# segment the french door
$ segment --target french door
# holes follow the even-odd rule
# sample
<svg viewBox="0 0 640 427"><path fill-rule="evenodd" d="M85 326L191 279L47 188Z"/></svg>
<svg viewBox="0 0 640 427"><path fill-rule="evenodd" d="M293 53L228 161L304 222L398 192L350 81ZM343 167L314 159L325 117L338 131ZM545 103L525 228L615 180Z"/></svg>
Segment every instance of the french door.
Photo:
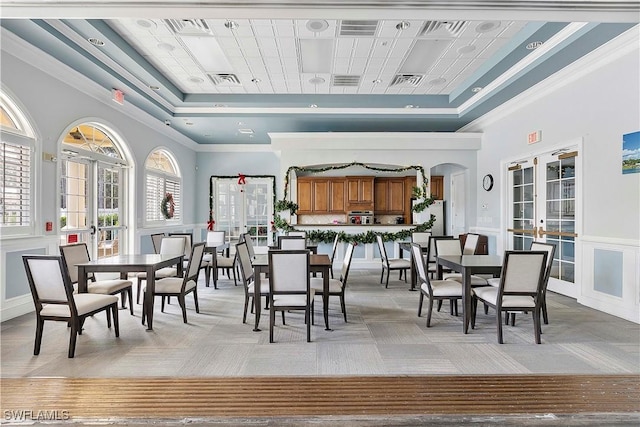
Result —
<svg viewBox="0 0 640 427"><path fill-rule="evenodd" d="M124 170L122 166L110 164L86 158L65 157L61 160L60 201L60 213L59 217L60 233L60 244L86 242L92 258L100 258L117 254L122 252L125 238L125 217L122 211L122 206Z"/></svg>
<svg viewBox="0 0 640 427"><path fill-rule="evenodd" d="M515 162L509 166L508 175L509 190L509 209L508 248L517 250L528 249L533 241L551 243L556 247L548 289L575 298L579 297L579 287L576 283L576 274L579 270L576 257L576 246L579 236L580 209L581 201L577 190L580 177L577 146L566 149L558 150Z"/></svg>
<svg viewBox="0 0 640 427"><path fill-rule="evenodd" d="M245 177L246 184L239 184L237 178L214 178L212 179L213 199L213 213L216 230L225 230L227 242L237 242L240 235L248 232L252 238L255 247L266 247L272 244L271 221L273 217L273 179Z"/></svg>

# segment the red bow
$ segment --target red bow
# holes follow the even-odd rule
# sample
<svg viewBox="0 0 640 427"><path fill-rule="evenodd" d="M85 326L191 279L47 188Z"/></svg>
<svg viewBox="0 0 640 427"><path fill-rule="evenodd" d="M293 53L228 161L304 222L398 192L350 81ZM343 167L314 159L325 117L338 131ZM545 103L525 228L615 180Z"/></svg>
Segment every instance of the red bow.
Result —
<svg viewBox="0 0 640 427"><path fill-rule="evenodd" d="M209 220L207 223L207 230L209 231L213 231L214 226L215 222L214 220Z"/></svg>
<svg viewBox="0 0 640 427"><path fill-rule="evenodd" d="M246 180L246 176L243 174L238 174L239 177L238 182L239 185L245 185L246 183L245 178Z"/></svg>

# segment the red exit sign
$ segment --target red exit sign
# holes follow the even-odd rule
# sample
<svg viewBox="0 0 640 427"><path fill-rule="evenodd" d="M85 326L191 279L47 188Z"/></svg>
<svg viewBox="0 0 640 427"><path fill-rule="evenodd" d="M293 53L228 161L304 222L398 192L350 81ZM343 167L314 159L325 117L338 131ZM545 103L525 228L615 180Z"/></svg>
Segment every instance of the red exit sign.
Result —
<svg viewBox="0 0 640 427"><path fill-rule="evenodd" d="M538 142L541 141L541 131L535 131L528 134L527 139L528 144L533 144Z"/></svg>
<svg viewBox="0 0 640 427"><path fill-rule="evenodd" d="M116 89L112 89L113 99L115 102L121 105L125 104L124 103L124 93L122 90Z"/></svg>

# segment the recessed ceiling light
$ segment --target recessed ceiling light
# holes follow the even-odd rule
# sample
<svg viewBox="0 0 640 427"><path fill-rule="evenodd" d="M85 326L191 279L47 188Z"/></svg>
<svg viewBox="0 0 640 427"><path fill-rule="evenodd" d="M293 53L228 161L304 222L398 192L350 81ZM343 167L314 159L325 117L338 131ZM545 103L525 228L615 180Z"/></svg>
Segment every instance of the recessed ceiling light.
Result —
<svg viewBox="0 0 640 427"><path fill-rule="evenodd" d="M442 77L434 79L433 79L428 82L428 84L436 86L437 85L441 85L445 83L446 83L446 79Z"/></svg>
<svg viewBox="0 0 640 427"><path fill-rule="evenodd" d="M415 108L415 106L411 104L407 105L406 104L404 108L411 109L411 108Z"/></svg>
<svg viewBox="0 0 640 427"><path fill-rule="evenodd" d="M410 23L406 21L400 21L396 26L397 29L400 30L404 30L409 28L410 27Z"/></svg>
<svg viewBox="0 0 640 427"><path fill-rule="evenodd" d="M196 83L197 84L205 82L203 81L205 80L200 77L196 76L192 76L188 78L188 81L192 83Z"/></svg>
<svg viewBox="0 0 640 427"><path fill-rule="evenodd" d="M104 46L105 44L105 42L97 38L92 37L87 40L92 44L96 46Z"/></svg>
<svg viewBox="0 0 640 427"><path fill-rule="evenodd" d="M314 77L309 80L309 83L316 85L320 84L325 83L325 79L321 77Z"/></svg>
<svg viewBox="0 0 640 427"><path fill-rule="evenodd" d="M190 126L191 126L195 123L191 122L188 122L188 120L185 124L185 125Z"/></svg>
<svg viewBox="0 0 640 427"><path fill-rule="evenodd" d="M460 54L467 54L472 52L476 50L476 46L472 45L468 45L466 46L461 47L456 51Z"/></svg>
<svg viewBox="0 0 640 427"><path fill-rule="evenodd" d="M160 90L160 87L156 85L149 85L149 88L155 91Z"/></svg>
<svg viewBox="0 0 640 427"><path fill-rule="evenodd" d="M136 23L139 27L146 29L153 29L157 27L157 25L154 21L147 19L138 19L137 18Z"/></svg>
<svg viewBox="0 0 640 427"><path fill-rule="evenodd" d="M470 90L474 93L476 93L482 90L484 88L480 87L475 87Z"/></svg>
<svg viewBox="0 0 640 427"><path fill-rule="evenodd" d="M527 50L534 50L542 46L543 42L541 41L535 41L527 44L526 47Z"/></svg>
<svg viewBox="0 0 640 427"><path fill-rule="evenodd" d="M500 21L484 21L477 25L475 29L477 33L485 33L493 30L499 27L500 27L501 23Z"/></svg>
<svg viewBox="0 0 640 427"><path fill-rule="evenodd" d="M310 104L309 107L312 108L316 108L318 107L317 104Z"/></svg>
<svg viewBox="0 0 640 427"><path fill-rule="evenodd" d="M217 108L224 108L228 106L225 104L214 104L214 107Z"/></svg>
<svg viewBox="0 0 640 427"><path fill-rule="evenodd" d="M306 24L306 28L312 32L321 32L326 30L329 26L328 22L325 20L309 20Z"/></svg>
<svg viewBox="0 0 640 427"><path fill-rule="evenodd" d="M257 78L253 78L250 80L254 83L258 83L261 82L261 79Z"/></svg>
<svg viewBox="0 0 640 427"><path fill-rule="evenodd" d="M246 124L243 122L237 122L238 126L243 126Z"/></svg>
<svg viewBox="0 0 640 427"><path fill-rule="evenodd" d="M374 84L378 84L382 82L382 80L380 79L376 79L372 81Z"/></svg>
<svg viewBox="0 0 640 427"><path fill-rule="evenodd" d="M242 128L244 129L238 129L238 132L242 134L247 134L249 135L254 133L255 132L251 129L247 128Z"/></svg>
<svg viewBox="0 0 640 427"><path fill-rule="evenodd" d="M239 26L237 22L230 20L229 20L224 23L224 25L225 27L231 30L234 30L238 28Z"/></svg>
<svg viewBox="0 0 640 427"><path fill-rule="evenodd" d="M169 52L173 51L175 48L174 46L168 43L160 43L156 46L160 49Z"/></svg>

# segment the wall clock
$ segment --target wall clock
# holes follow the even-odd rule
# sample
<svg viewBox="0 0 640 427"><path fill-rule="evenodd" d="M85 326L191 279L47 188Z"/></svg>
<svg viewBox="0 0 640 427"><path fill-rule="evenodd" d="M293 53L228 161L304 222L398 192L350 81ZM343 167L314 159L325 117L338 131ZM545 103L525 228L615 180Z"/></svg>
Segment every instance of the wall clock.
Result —
<svg viewBox="0 0 640 427"><path fill-rule="evenodd" d="M489 191L493 188L494 180L492 175L490 174L488 174L484 176L482 185L483 185L484 190Z"/></svg>

